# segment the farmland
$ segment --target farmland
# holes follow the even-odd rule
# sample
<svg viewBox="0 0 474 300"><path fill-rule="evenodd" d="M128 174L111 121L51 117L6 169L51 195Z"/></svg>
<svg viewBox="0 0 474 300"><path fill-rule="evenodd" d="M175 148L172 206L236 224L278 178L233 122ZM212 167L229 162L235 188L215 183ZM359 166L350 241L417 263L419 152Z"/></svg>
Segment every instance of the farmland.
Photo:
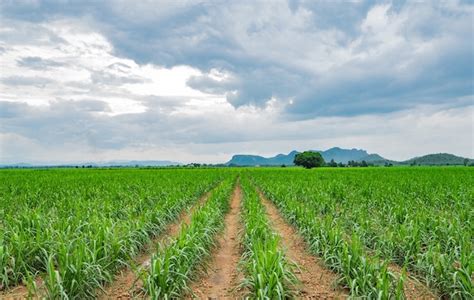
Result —
<svg viewBox="0 0 474 300"><path fill-rule="evenodd" d="M472 299L474 295L473 283L474 261L474 171L468 167L398 168L325 168L309 170L293 168L151 169L90 169L1 170L0 176L0 298L36 296L54 299L123 298L133 297L159 299L198 296L267 299L313 297L339 298L356 297L381 298L443 298ZM131 280L120 281L121 276ZM118 293L117 281L122 290Z"/></svg>

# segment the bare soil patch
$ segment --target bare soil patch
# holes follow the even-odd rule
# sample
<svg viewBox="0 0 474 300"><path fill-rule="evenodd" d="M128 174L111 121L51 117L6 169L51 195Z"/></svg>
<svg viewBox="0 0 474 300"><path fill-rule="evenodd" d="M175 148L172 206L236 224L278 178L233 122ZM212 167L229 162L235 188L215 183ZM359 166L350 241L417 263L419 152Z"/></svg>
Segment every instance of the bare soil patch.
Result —
<svg viewBox="0 0 474 300"><path fill-rule="evenodd" d="M235 299L242 298L236 288L244 276L239 273L237 268L241 253L239 237L239 233L241 229L240 212L242 192L238 183L232 195L230 211L225 218L225 227L224 231L218 239L217 243L218 247L215 248L205 276L204 276L197 282L191 285L193 293L192 297L197 297L201 299Z"/></svg>
<svg viewBox="0 0 474 300"><path fill-rule="evenodd" d="M276 232L280 235L282 246L285 251L288 258L299 266L300 270L296 270L295 274L301 283L297 291L298 298L311 299L344 299L348 297L347 292L338 287L337 282L338 276L324 267L322 262L317 258L307 252L307 246L304 240L295 229L282 218L274 204L267 199L260 190L258 191L265 207L270 220Z"/></svg>

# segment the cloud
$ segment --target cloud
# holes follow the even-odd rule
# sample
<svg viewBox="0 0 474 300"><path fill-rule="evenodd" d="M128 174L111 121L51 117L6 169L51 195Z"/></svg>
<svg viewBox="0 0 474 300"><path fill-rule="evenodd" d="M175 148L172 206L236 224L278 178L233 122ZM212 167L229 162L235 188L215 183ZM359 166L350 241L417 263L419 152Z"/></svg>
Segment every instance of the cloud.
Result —
<svg viewBox="0 0 474 300"><path fill-rule="evenodd" d="M7 51L0 54L0 62L2 66L2 73L0 77L0 100L25 102L36 105L47 105L56 101L75 101L94 100L106 102L109 109L103 113L113 114L134 113L142 112L146 109L145 102L152 98L169 97L193 99L200 99L204 97L223 97L223 95L210 95L191 88L186 83L190 77L202 75L199 70L189 66L176 66L168 68L150 63L146 64L137 64L134 60L117 56L113 46L105 36L97 32L90 26L84 23L82 19L70 18L37 23L14 20L2 20L3 30L0 34L0 43L4 43ZM26 34L32 32L34 28L37 29L34 39L28 40ZM25 39L18 38L17 31L25 33ZM174 105L181 105L178 100Z"/></svg>
<svg viewBox="0 0 474 300"><path fill-rule="evenodd" d="M293 1L223 2L201 1L156 2L104 1L97 3L74 1L5 1L0 3L0 119L2 159L14 160L15 156L45 159L46 153L55 153L63 159L76 159L86 154L91 158L102 158L108 155L141 157L172 153L178 157L159 157L173 160L216 159L239 151L270 153L278 148L285 150L338 146L363 147L396 158L429 152L446 151L473 156L473 145L460 137L472 135L472 115L474 58L472 21L474 6L464 1L418 3L397 1L383 3L357 2ZM449 136L450 143L440 143L437 133ZM16 141L21 147L5 146ZM402 146L409 139L413 146ZM18 147L32 150L18 151Z"/></svg>
<svg viewBox="0 0 474 300"><path fill-rule="evenodd" d="M469 25L473 15L472 6L431 5L427 4L409 4L399 7L384 4L370 7L364 17L355 21L352 27L359 28L357 32L347 32L338 26L320 28L312 21L320 16L317 10L307 10L299 6L296 21L284 13L284 8L275 9L279 16L283 16L284 27L266 10L256 19L248 20L240 14L241 4L236 14L227 14L226 18L239 18L239 23L230 35L238 41L239 57L229 55L227 63L232 65L232 81L217 82L204 78L189 82L193 87L208 90L228 91L228 101L237 107L245 104L263 105L272 98L287 104L287 113L293 118L307 118L330 115L354 115L390 112L410 108L420 104L444 103L447 98L452 99L472 95L473 61L472 27ZM240 64L242 55L254 64Z"/></svg>
<svg viewBox="0 0 474 300"><path fill-rule="evenodd" d="M462 2L424 3L405 3L398 1L377 5L366 3L337 3L299 1L243 2L231 4L185 1L156 4L151 2L109 1L97 5L74 3L61 9L54 1L17 5L4 4L5 14L19 18L49 20L58 16L80 18L94 25L113 45L114 52L132 59L140 64L152 63L170 68L177 65L193 66L204 74L202 78L191 78L189 85L204 92L217 92L224 95L233 106L254 105L262 107L271 99L290 104L286 107L290 118L310 118L323 115L354 115L401 110L425 103L443 103L448 98L457 98L472 94L473 60L472 28L473 6ZM216 69L232 75L229 80L217 82L206 77L209 72ZM96 80L121 80L110 75L96 74Z"/></svg>
<svg viewBox="0 0 474 300"><path fill-rule="evenodd" d="M291 121L280 121L278 108L268 106L263 112L243 107L236 110L224 100L220 105L205 109L198 103L188 103L189 111L185 109L171 113L151 104L146 112L134 114L108 115L100 112L108 109L106 103L90 101L62 101L46 106L34 106L21 103L4 102L0 103L2 121L0 131L3 135L0 161L18 161L19 152L24 160L31 161L48 160L47 152L62 152L57 158L73 160L152 159L159 153L162 159L179 159L185 161L222 162L236 152L255 153L273 155L277 152L288 152L295 149L327 148L337 145L344 147L361 147L393 159L405 159L430 152L449 152L472 157L472 117L474 106L447 109L439 106L427 106L381 116L368 115L355 117L328 117L309 120ZM10 143L29 144L32 152L25 149L20 152ZM210 114L218 110L218 114Z"/></svg>
<svg viewBox="0 0 474 300"><path fill-rule="evenodd" d="M448 98L457 98L472 94L472 26L473 6L463 3L400 3L373 5L354 3L334 4L299 1L286 2L269 2L224 4L193 2L183 7L179 4L162 7L144 4L134 7L128 2L121 2L103 16L107 20L119 20L128 26L102 26L104 34L108 35L119 52L139 62L153 62L169 66L181 64L194 66L204 72L203 78L192 77L188 85L204 92L225 93L227 101L236 107L244 105L265 106L271 99L290 104L286 107L290 118L309 118L325 115L354 115L402 110L424 103L443 103ZM231 75L228 80L218 81L207 76L213 69ZM144 15L139 19L133 16Z"/></svg>
<svg viewBox="0 0 474 300"><path fill-rule="evenodd" d="M29 86L42 87L54 81L47 78L42 77L38 76L9 76L1 79L1 81L3 84L15 87L16 86Z"/></svg>
<svg viewBox="0 0 474 300"><path fill-rule="evenodd" d="M30 56L32 57L26 57L20 58L17 62L18 65L22 67L41 70L49 68L65 66L63 65L65 64L48 59L44 59L40 57Z"/></svg>

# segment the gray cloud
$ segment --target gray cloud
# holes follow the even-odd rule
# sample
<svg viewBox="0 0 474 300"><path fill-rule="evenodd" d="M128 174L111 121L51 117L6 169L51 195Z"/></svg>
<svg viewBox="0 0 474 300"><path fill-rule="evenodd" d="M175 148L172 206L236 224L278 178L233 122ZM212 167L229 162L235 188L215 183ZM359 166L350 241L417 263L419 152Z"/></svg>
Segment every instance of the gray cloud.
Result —
<svg viewBox="0 0 474 300"><path fill-rule="evenodd" d="M49 59L44 59L40 57L24 57L17 61L18 65L22 67L40 70L49 68L60 67L66 65L63 63L59 62Z"/></svg>
<svg viewBox="0 0 474 300"><path fill-rule="evenodd" d="M273 2L258 2L257 7L240 3L235 5L203 4L190 5L184 12L173 11L172 20L160 16L155 22L152 17L133 22L126 30L120 27L105 31L113 41L119 51L140 61L153 61L164 65L189 64L207 71L213 68L225 69L234 75L231 81L218 82L207 77L194 78L189 81L189 86L208 92L225 92L229 102L236 107L247 105L263 106L272 97L284 102L292 99L294 104L288 107L288 113L294 117L309 118L322 115L353 115L401 110L423 103L443 103L446 99L472 95L473 59L472 28L473 6L465 3L412 3L394 2L384 16L389 20L379 28L362 26L374 4L344 3L344 9L336 3L292 2L288 4ZM131 18L124 5L110 18ZM148 7L147 16L158 11ZM133 13L144 12L145 7L135 9ZM258 16L251 14L256 8L260 12ZM151 24L160 29L150 31ZM149 47L140 47L145 43Z"/></svg>
<svg viewBox="0 0 474 300"><path fill-rule="evenodd" d="M7 85L16 86L32 86L43 87L48 84L54 82L51 79L38 76L10 76L8 77L0 78L0 82Z"/></svg>
<svg viewBox="0 0 474 300"><path fill-rule="evenodd" d="M102 2L96 5L73 1L67 5L57 5L57 1L44 1L39 3L16 5L4 3L2 8L6 16L31 20L46 20L60 16L81 17L93 22L113 43L117 52L142 63L149 62L167 66L182 64L194 66L206 72L213 68L223 69L233 74L232 81L216 82L205 77L190 79L190 86L206 92L222 92L227 94L228 101L236 107L247 105L263 106L272 97L284 103L294 100L286 112L294 117L309 118L321 115L353 115L400 110L424 103L443 103L448 98L455 98L472 94L472 83L474 58L472 21L474 8L469 2L415 3L394 0L384 15L387 23L376 25L364 24L374 12L375 2L349 3L301 1L240 2L232 4L216 2L212 3L197 1L154 3L140 3L121 1ZM127 80L108 74L96 73L93 78L95 83Z"/></svg>
<svg viewBox="0 0 474 300"><path fill-rule="evenodd" d="M290 1L225 2L189 1L168 2L104 1L96 3L80 1L4 1L0 3L0 19L9 29L0 32L0 58L7 62L18 48L43 47L47 53L22 52L17 60L11 60L22 72L0 78L0 100L7 100L0 103L0 134L7 135L7 141L18 140L18 144L72 149L84 147L98 151L124 151L128 149L190 147L197 144L200 152L210 149L231 153L258 143L261 151L271 151L273 145L301 145L316 149L315 140L342 144L355 136L367 144L346 145L352 147L386 145L381 137L388 135L399 141L410 135L408 123L420 121L417 133L431 139L423 141L425 145L436 145L436 132L443 120L455 125L442 125L451 136L472 135L472 120L456 121L458 116L467 117L463 108L472 111L474 67L474 31L472 27L474 7L469 1L416 3L403 1L358 3L292 0ZM170 84L153 81L157 68L170 68L178 65L188 66L201 70L186 81L189 87L209 94L204 96L162 96L154 94L153 87ZM79 33L74 41L68 40L62 21L72 29L68 34ZM462 153L473 153L472 144L461 143ZM135 113L127 113L134 105L144 106ZM222 103L214 98L223 98L228 103ZM405 151L400 142L397 151ZM44 105L30 105L38 100Z"/></svg>
<svg viewBox="0 0 474 300"><path fill-rule="evenodd" d="M114 115L102 114L109 110L108 105L100 101L63 101L53 103L49 106L33 106L22 103L0 102L1 113L0 133L7 133L7 139L3 138L3 142L29 144L31 148L52 151L62 150L75 157L101 157L99 153L128 153L129 157L140 158L144 149L166 149L167 153L172 153L171 149L186 149L188 161L211 151L215 156L211 161L219 161L219 153L226 153L226 158L234 152L267 153L283 152L292 150L318 147L322 148L334 145L352 147L356 142L358 147L364 147L392 158L406 158L412 153L422 154L425 149L432 149L470 155L469 140L465 137L471 135L468 118L474 107L460 110L435 107L389 114L384 116L362 117L327 118L311 120L275 122L274 116L268 113L255 117L250 112L237 119L231 118L236 112L231 111L220 115L212 115L207 117L179 114L171 115L162 109L161 103L166 99L150 100L148 109L145 113ZM12 149L17 149L4 143L2 157L16 157ZM386 149L385 145L387 137L395 148ZM452 142L439 144L440 135ZM36 158L36 151L24 156ZM409 140L409 144L400 149Z"/></svg>

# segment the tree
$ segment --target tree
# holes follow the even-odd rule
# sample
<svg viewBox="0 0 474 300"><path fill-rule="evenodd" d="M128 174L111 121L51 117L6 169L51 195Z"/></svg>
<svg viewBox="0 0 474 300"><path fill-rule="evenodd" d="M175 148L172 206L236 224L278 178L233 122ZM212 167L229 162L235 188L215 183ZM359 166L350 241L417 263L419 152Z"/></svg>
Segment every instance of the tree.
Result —
<svg viewBox="0 0 474 300"><path fill-rule="evenodd" d="M362 162L360 164L361 167L368 167L368 165L366 161L364 160L362 160Z"/></svg>
<svg viewBox="0 0 474 300"><path fill-rule="evenodd" d="M306 151L296 155L294 159L294 164L298 166L303 166L303 167L308 169L316 167L320 167L324 165L325 163L324 159L323 158L319 152Z"/></svg>
<svg viewBox="0 0 474 300"><path fill-rule="evenodd" d="M331 159L331 160L328 164L328 166L332 167L336 167L339 165L333 160L335 159Z"/></svg>
<svg viewBox="0 0 474 300"><path fill-rule="evenodd" d="M467 158L465 158L463 162L464 166L467 166L469 162L469 159Z"/></svg>
<svg viewBox="0 0 474 300"><path fill-rule="evenodd" d="M351 167L358 167L360 166L358 162L353 160L349 160L351 161L348 161L348 166Z"/></svg>

